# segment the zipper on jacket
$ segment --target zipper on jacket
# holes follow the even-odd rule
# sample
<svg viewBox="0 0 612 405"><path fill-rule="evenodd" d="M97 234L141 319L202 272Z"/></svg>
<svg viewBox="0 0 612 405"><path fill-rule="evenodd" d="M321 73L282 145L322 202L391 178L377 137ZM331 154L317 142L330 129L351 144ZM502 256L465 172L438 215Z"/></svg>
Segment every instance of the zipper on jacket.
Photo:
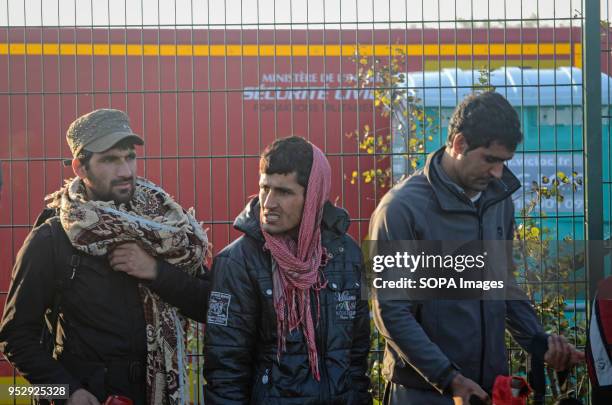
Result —
<svg viewBox="0 0 612 405"><path fill-rule="evenodd" d="M486 324L484 314L484 301L481 299L479 303L480 309L481 331L480 330L481 338L481 348L478 383L482 386L484 374L484 359L486 351L486 341L485 330ZM492 200L481 206L476 212L472 211L459 211L459 212L476 216L478 220L478 230L479 240L483 240L484 236L483 223L483 217L486 210L490 207L504 200L510 196L506 194L506 196Z"/></svg>
<svg viewBox="0 0 612 405"><path fill-rule="evenodd" d="M478 384L482 387L484 380L484 361L486 353L486 323L484 311L484 301L485 300L481 299L479 304L480 308L481 330L481 353L480 358L479 379ZM502 201L509 197L507 196L502 198L498 198L494 200L489 201L485 206L484 204L477 214L479 226L479 240L484 241L483 219L485 211L490 207Z"/></svg>
<svg viewBox="0 0 612 405"><path fill-rule="evenodd" d="M269 382L269 377L270 369L268 368L266 368L262 377L261 382L263 385L267 385Z"/></svg>
<svg viewBox="0 0 612 405"><path fill-rule="evenodd" d="M265 368L263 374L260 374L260 371L257 372L257 379L255 380L252 395L252 400L260 401L267 396L265 393L268 388L267 386L270 382L270 374L271 368Z"/></svg>
<svg viewBox="0 0 612 405"><path fill-rule="evenodd" d="M328 374L325 360L326 352L326 342L328 310L327 294L320 294L320 300L319 305L323 307L325 312L322 315L319 320L320 324L320 344L317 349L318 360L320 365L320 384L325 386L320 390L320 400L325 403L331 400L331 394L327 374ZM326 392L326 397L324 394Z"/></svg>
<svg viewBox="0 0 612 405"><path fill-rule="evenodd" d="M481 329L481 351L480 362L479 377L478 384L482 387L483 383L484 371L485 345L486 347L485 335L485 331L486 325L484 313L484 302L481 298L480 303L480 307Z"/></svg>
<svg viewBox="0 0 612 405"><path fill-rule="evenodd" d="M482 298L479 303L480 310L481 330L481 350L479 370L479 376L478 383L481 388L483 384L484 370L484 360L486 352L486 346L485 331L486 325L484 311L484 302ZM483 207L478 216L479 230L479 240L483 240L484 235L483 228L483 218L484 212L487 207Z"/></svg>

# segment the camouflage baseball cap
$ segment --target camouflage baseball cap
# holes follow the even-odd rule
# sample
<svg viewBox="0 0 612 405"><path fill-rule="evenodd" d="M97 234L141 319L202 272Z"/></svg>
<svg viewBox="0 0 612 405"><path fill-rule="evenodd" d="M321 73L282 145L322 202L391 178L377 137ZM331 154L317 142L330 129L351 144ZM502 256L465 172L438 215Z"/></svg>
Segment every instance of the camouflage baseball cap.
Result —
<svg viewBox="0 0 612 405"><path fill-rule="evenodd" d="M66 137L68 143L74 157L78 156L82 149L92 152L103 152L111 148L119 142L127 138L132 139L136 145L143 145L144 141L131 130L129 118L123 111L112 109L99 109L81 116L74 121L67 130Z"/></svg>

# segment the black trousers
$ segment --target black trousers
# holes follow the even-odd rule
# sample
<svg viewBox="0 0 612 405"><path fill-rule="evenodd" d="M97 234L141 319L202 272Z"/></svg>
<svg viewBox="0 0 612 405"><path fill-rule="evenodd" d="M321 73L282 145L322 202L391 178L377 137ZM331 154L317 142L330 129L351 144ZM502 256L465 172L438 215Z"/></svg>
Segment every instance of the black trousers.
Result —
<svg viewBox="0 0 612 405"><path fill-rule="evenodd" d="M143 361L119 359L111 359L104 362L96 362L84 361L70 355L62 355L60 360L67 370L80 381L84 388L97 398L100 403L104 403L109 396L114 395L118 395L130 398L135 405L146 405L146 397L145 366Z"/></svg>
<svg viewBox="0 0 612 405"><path fill-rule="evenodd" d="M592 398L591 405L608 405L612 404L612 388L606 388L592 387Z"/></svg>

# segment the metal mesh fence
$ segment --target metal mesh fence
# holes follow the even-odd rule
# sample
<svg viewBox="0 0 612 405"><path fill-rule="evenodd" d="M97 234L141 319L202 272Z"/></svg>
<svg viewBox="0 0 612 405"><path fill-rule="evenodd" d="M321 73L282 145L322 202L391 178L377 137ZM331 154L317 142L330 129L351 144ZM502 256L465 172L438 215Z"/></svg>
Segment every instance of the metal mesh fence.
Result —
<svg viewBox="0 0 612 405"><path fill-rule="evenodd" d="M425 156L445 144L447 123L455 105L469 92L492 88L506 96L520 114L525 138L509 165L524 185L515 196L516 216L524 237L539 240L586 239L585 226L585 156L583 68L596 61L583 59L585 7L580 0L513 1L501 0L372 1L364 0L248 0L139 0L0 0L0 157L5 178L0 219L0 290L6 295L15 256L44 202L44 196L58 189L73 171L61 163L71 156L63 134L72 120L92 109L106 107L122 109L130 116L134 131L146 140L139 153L138 173L162 186L185 207L194 207L217 252L240 234L230 224L258 188L258 153L273 140L293 133L307 138L325 150L333 169L332 194L334 202L348 210L353 222L350 231L355 240L364 239L372 209L393 182L421 167ZM602 228L610 235L610 50L609 3L602 2L600 28L601 56L601 101L603 199L591 203L603 205ZM566 333L579 345L584 345L588 289L586 273L573 284L577 299L563 301L552 309L543 304L544 287L531 286L548 330ZM191 360L192 402L202 403L200 328L195 328ZM372 390L378 399L385 385L380 372L382 342L374 331L371 360ZM510 342L511 371L524 372L528 359ZM0 368L2 384L22 380L6 362ZM573 375L576 388L585 390L584 368ZM599 180L592 178L589 183L597 189Z"/></svg>

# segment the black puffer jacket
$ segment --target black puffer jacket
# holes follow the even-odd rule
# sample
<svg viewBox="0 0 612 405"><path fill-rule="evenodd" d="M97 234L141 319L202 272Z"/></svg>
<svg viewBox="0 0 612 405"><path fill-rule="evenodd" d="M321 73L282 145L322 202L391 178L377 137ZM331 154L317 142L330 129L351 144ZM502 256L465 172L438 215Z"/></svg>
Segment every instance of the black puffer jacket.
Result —
<svg viewBox="0 0 612 405"><path fill-rule="evenodd" d="M259 203L256 197L237 218L233 226L245 234L221 251L215 259L212 272L213 282L206 335L205 352L206 403L210 405L219 404L371 404L371 398L368 392L369 380L366 375L370 336L368 302L361 298L360 273L362 268L360 249L346 232L349 222L347 212L328 203L325 207L322 228L322 241L331 257L324 269L324 274L328 282L327 287L320 292L320 318L315 330L321 380L317 383L310 371L307 347L302 333L298 329L286 337L286 351L277 357L277 324L272 298L272 266L269 252L263 250L264 241L259 224Z"/></svg>

